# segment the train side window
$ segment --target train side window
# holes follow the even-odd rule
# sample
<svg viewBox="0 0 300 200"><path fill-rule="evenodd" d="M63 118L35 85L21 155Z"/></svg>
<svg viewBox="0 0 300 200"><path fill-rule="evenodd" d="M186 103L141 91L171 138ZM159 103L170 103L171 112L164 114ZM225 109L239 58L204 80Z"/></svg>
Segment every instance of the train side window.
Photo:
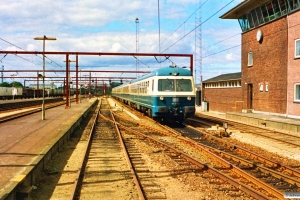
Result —
<svg viewBox="0 0 300 200"><path fill-rule="evenodd" d="M152 81L152 93L154 90L154 78Z"/></svg>

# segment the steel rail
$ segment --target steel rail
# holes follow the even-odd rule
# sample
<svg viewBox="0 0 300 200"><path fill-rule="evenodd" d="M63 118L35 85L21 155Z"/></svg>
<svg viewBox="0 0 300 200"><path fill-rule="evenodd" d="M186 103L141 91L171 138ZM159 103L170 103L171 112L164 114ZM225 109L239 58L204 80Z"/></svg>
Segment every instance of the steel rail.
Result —
<svg viewBox="0 0 300 200"><path fill-rule="evenodd" d="M232 168L232 170L241 175L253 183L261 185L264 189L266 191L272 194L280 199L284 199L283 195L280 191L275 188L274 188L262 181L251 175L250 175L239 168L229 163L228 163L218 156L211 152L212 154L208 153L208 152L203 150L203 148L207 148L205 147L206 146L201 144L201 146L196 142L192 140L181 137L177 132L173 134L179 136L176 138L186 141L191 144L197 146L199 146L201 151L208 154L208 155L218 159L218 161L226 167L228 168ZM273 170L260 166L254 165L259 168L263 171L267 171L275 177L277 178L281 178L287 182L291 184L294 184L299 185L299 180L292 178L290 178L281 173L279 173ZM258 157L266 163L267 163L275 167L281 166L281 164L262 157L263 156L256 155L254 156ZM222 140L219 140L219 139L215 137L218 141L222 141L222 142L225 146L229 146L232 148L236 149L245 150L236 146L237 145L228 144ZM294 172L293 174L297 175L299 172L288 167L286 167L290 172ZM169 135L171 134L161 131L157 131L164 135ZM243 162L247 163L248 164L253 164L248 161L244 160ZM189 128L192 128L199 133L200 131L192 127ZM212 137L211 135L204 133L201 132L202 134L208 135ZM148 128L153 130L153 128L151 127L146 127ZM247 153L251 153L252 154L249 150ZM171 133L174 131L170 131Z"/></svg>
<svg viewBox="0 0 300 200"><path fill-rule="evenodd" d="M213 148L199 143L195 141L188 138L185 138L177 134L178 135L177 139L179 139L186 143L189 143L189 145L194 146L201 149L199 149L199 150L209 155L210 157L217 158L219 162L224 164L231 167L229 168L234 171L253 183L263 186L264 190L277 197L280 199L284 199L283 195L280 191L275 188L272 187L264 182L249 174L245 172L238 167L230 163L228 163L225 159L225 163L223 159L213 153L205 149L213 149ZM282 178L286 179L284 180L288 180L289 183L299 185L300 182L298 180L289 178L286 176ZM279 173L278 173L274 171L268 171L270 170L261 166L256 166L259 168L265 171L267 171L275 175L276 178L280 177ZM242 161L249 163L247 164L249 164L255 165L245 160ZM173 132L174 134L174 131L170 131ZM220 149L219 152L221 152Z"/></svg>
<svg viewBox="0 0 300 200"><path fill-rule="evenodd" d="M232 164L231 163L232 169L232 170L239 174L248 180L255 184L261 185L263 189L273 195L280 199L285 199L281 191L280 191L264 182L249 174L243 171L243 170L236 166ZM206 149L208 146L201 144L191 139L182 137L178 137L178 138L187 143L196 147L200 148L201 152L203 150L201 149ZM299 181L295 179L292 180L296 182L291 182L299 184ZM200 131L192 127L190 128L192 128L199 132L201 132ZM266 168L262 168L261 166L261 169L267 170ZM212 149L212 147L208 147L211 149ZM215 158L219 156L214 156ZM278 172L277 175L275 176L278 176ZM172 130L171 128L170 132ZM257 167L259 167L258 165Z"/></svg>
<svg viewBox="0 0 300 200"><path fill-rule="evenodd" d="M101 98L97 106L97 108L95 113L95 117L93 120L93 124L92 124L88 139L88 141L85 149L84 150L84 154L81 159L80 157L78 160L80 160L81 166L78 170L76 177L76 178L71 189L71 194L69 198L70 200L74 200L75 198L76 192L79 188L79 180L81 175L83 175L85 167L84 166L86 163L86 159L87 161L89 151L91 147L92 137L95 129L95 125L97 121L99 113L100 107L102 101Z"/></svg>
<svg viewBox="0 0 300 200"><path fill-rule="evenodd" d="M138 192L139 198L141 200L145 200L146 198L146 196L142 189L140 181L138 179L137 174L131 161L128 150L125 145L123 138L121 134L118 126L113 114L111 110L110 104L109 103L110 113L113 120L112 121L115 126L116 132L117 130L118 138L120 143L122 148L123 148L125 157L127 161L127 163L130 169L130 171L133 177L134 182ZM101 115L104 117L106 117L102 115L103 114L99 114Z"/></svg>
<svg viewBox="0 0 300 200"><path fill-rule="evenodd" d="M125 129L127 131L151 140L151 141L166 147L178 153L182 157L194 164L202 169L207 170L211 173L215 175L225 181L238 188L241 188L241 190L255 198L260 199L269 199L269 197L246 185L240 182L239 182L233 178L228 176L220 171L216 169L200 162L186 154L179 151L173 147L160 141L137 131L131 129L121 124L116 122L121 129ZM224 163L222 164L228 167L222 169L226 169L237 168L231 164L218 156L213 154L214 153L210 152L203 148L203 151L207 152L209 154L218 158L220 163ZM281 197L283 197L284 196L280 193ZM247 174L247 176L251 176L249 175ZM252 179L253 177L255 181L255 179L253 176ZM273 189L275 188L270 188Z"/></svg>
<svg viewBox="0 0 300 200"><path fill-rule="evenodd" d="M269 165L272 167L277 168L275 167L280 167L285 170L288 172L286 173L292 174L297 177L300 178L300 171L299 171L288 166L282 165L282 164L269 159L262 156L258 154L251 152L248 150L237 145L233 144L230 143L230 144L223 140L219 138L215 137L210 134L208 134L197 129L191 126L187 125L186 126L188 127L204 135L205 135L206 138L209 138L218 142L222 143L226 146L231 146L231 148L246 154L251 157L260 161L267 165ZM195 119L194 121L196 121Z"/></svg>
<svg viewBox="0 0 300 200"><path fill-rule="evenodd" d="M288 134L278 131L271 130L264 128L253 125L240 122L233 121L231 120L227 120L226 118L226 122L231 122L229 123L234 124L240 126L247 126L252 127L256 129L262 130L267 134L269 134L271 131L273 135L276 131L276 133L286 137L290 137L297 141L300 141L300 137L295 135ZM270 139L280 142L281 142L298 147L300 146L299 144L295 144L295 143L284 140L279 139L274 137L271 137L267 135L262 134L264 133L259 133L255 131L250 132L248 131L249 133L257 135ZM208 116L210 117L205 117L212 120L214 120L219 121L223 119L221 119L216 117ZM246 130L241 128L240 128L240 130ZM196 114L199 115L201 114ZM191 118L190 120L192 120ZM196 121L195 119L194 121Z"/></svg>

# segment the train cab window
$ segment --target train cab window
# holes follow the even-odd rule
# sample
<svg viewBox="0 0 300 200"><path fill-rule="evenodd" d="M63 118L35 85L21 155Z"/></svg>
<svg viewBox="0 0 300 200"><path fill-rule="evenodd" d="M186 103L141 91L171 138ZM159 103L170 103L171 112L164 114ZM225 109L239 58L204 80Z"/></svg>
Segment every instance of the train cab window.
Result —
<svg viewBox="0 0 300 200"><path fill-rule="evenodd" d="M190 79L159 79L158 82L158 91L174 91L179 92L184 91L182 92L192 91L192 83Z"/></svg>
<svg viewBox="0 0 300 200"><path fill-rule="evenodd" d="M159 79L158 82L158 91L174 91L174 79Z"/></svg>
<svg viewBox="0 0 300 200"><path fill-rule="evenodd" d="M189 79L183 79L179 80L176 80L176 91L182 91L186 92L188 91L192 91L192 87L191 80Z"/></svg>

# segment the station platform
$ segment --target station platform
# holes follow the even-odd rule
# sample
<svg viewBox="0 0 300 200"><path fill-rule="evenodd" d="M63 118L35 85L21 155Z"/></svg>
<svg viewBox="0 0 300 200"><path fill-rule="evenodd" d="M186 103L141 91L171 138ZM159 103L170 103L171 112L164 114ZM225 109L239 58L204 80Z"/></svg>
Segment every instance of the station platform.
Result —
<svg viewBox="0 0 300 200"><path fill-rule="evenodd" d="M1 169L0 174L0 199L21 199L16 196L27 192L29 191L23 188L31 188L52 158L61 147L69 140L72 133L79 125L83 118L87 115L91 108L97 104L97 98L90 99L84 99L78 104L73 103L69 109L65 109L65 106L61 106L45 110L45 120L42 120L42 113L40 112L19 118L12 121L8 121L0 124L0 128L1 132L0 137L0 165ZM0 114L1 115L7 115L7 113Z"/></svg>
<svg viewBox="0 0 300 200"><path fill-rule="evenodd" d="M36 98L34 99L25 99L7 100L0 100L0 113L3 111L14 109L19 109L28 106L32 106L41 105L43 100L42 98ZM62 97L54 97L48 98L48 97L44 99L45 104L46 103L52 103L60 101L64 100L63 99Z"/></svg>
<svg viewBox="0 0 300 200"><path fill-rule="evenodd" d="M296 133L299 137L300 135L300 119L288 117L285 117L280 115L265 113L259 112L251 113L233 112L229 112L225 113L212 111L202 111L201 107L196 107L196 113L198 112L202 114L207 115L218 117L224 119L235 121L251 125L263 127L268 128L275 130L291 133Z"/></svg>

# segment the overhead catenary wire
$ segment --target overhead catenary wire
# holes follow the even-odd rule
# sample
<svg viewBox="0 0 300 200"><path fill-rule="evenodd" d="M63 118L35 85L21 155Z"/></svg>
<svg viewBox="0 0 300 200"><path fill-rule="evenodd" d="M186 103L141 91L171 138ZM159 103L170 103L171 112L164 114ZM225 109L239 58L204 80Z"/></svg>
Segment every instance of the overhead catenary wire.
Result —
<svg viewBox="0 0 300 200"><path fill-rule="evenodd" d="M254 41L248 41L250 42L245 42L231 47L224 49L214 53L204 56L201 58L205 58L218 54L231 49L244 45L248 43L252 42ZM281 29L278 31L271 32L270 34L264 34L264 37L273 36L271 35L278 34L280 32L287 30L290 28L292 28L300 25L300 23L298 23L292 26L290 26L286 28ZM210 47L221 42L222 42L235 36L238 35L237 33L236 35L234 35L228 38L221 41L210 46Z"/></svg>
<svg viewBox="0 0 300 200"><path fill-rule="evenodd" d="M205 20L200 24L186 34L178 40L172 44L172 45L165 49L162 53L166 52L168 50L176 44L182 40L188 35L194 31L200 26L206 22L217 14L225 8L230 4L235 1L233 0L230 1L230 2L221 8L216 12L208 18Z"/></svg>
<svg viewBox="0 0 300 200"><path fill-rule="evenodd" d="M22 50L26 51L28 51L8 41L3 39L4 38L0 38L0 40L1 40L9 44L18 48ZM44 57L51 61L51 62L47 62L50 63L53 67L53 64L51 63L55 63L58 67L62 68L62 66L61 66L57 63L46 56ZM35 63L31 62L33 61L29 61L29 60L24 58L20 56L17 57L19 57L36 65L39 65ZM42 59L42 57L38 56L37 54L36 56ZM16 54L15 56L17 56Z"/></svg>
<svg viewBox="0 0 300 200"><path fill-rule="evenodd" d="M209 0L207 0L199 6L185 21L170 34L163 42L159 42L159 46L153 49L151 52L155 51L157 48L161 48L159 47L166 41L180 28L184 25L185 25L186 22L200 9L201 9L201 7ZM147 62L147 63L151 61L150 60L148 61ZM160 61L159 63L161 63ZM160 16L159 17L160 19ZM160 27L160 24L159 25ZM159 37L160 39L160 36ZM160 53L160 50L159 51Z"/></svg>
<svg viewBox="0 0 300 200"><path fill-rule="evenodd" d="M180 28L184 25L185 25L185 24L198 10L202 8L202 6L209 0L207 0L197 8L184 22L171 33L164 41L160 43L161 45L167 40Z"/></svg>

